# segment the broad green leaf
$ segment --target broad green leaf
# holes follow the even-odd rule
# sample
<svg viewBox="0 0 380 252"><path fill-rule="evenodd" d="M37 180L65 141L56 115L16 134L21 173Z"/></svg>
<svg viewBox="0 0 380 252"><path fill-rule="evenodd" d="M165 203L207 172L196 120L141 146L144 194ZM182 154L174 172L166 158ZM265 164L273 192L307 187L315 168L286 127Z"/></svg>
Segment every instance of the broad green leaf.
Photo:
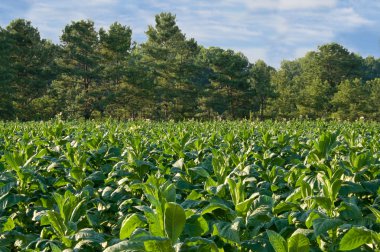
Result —
<svg viewBox="0 0 380 252"><path fill-rule="evenodd" d="M218 182L214 181L211 177L208 177L204 184L206 190L208 187L214 187L218 186Z"/></svg>
<svg viewBox="0 0 380 252"><path fill-rule="evenodd" d="M62 252L62 249L60 247L53 243L50 243L49 245L52 251L53 252Z"/></svg>
<svg viewBox="0 0 380 252"><path fill-rule="evenodd" d="M125 240L111 246L105 249L104 252L145 252L145 247L143 242L139 241L131 241Z"/></svg>
<svg viewBox="0 0 380 252"><path fill-rule="evenodd" d="M298 233L299 234L292 235L288 240L288 251L295 252L308 252L310 249L310 245L309 240L304 234Z"/></svg>
<svg viewBox="0 0 380 252"><path fill-rule="evenodd" d="M163 192L162 190L162 194L165 198L167 203L168 202L175 202L176 200L176 188L174 184L171 184L167 186Z"/></svg>
<svg viewBox="0 0 380 252"><path fill-rule="evenodd" d="M304 229L300 228L296 230L295 230L292 235L293 236L297 234L302 234L306 236L307 237L309 235L314 234L314 231L310 229Z"/></svg>
<svg viewBox="0 0 380 252"><path fill-rule="evenodd" d="M340 206L339 207L340 218L342 219L349 220L358 220L362 219L362 213L360 209L356 204L350 203L342 202Z"/></svg>
<svg viewBox="0 0 380 252"><path fill-rule="evenodd" d="M229 190L231 195L232 201L235 205L239 203L240 201L239 196L239 182L237 183L232 179L228 177L226 180L229 186ZM241 183L240 184L241 186Z"/></svg>
<svg viewBox="0 0 380 252"><path fill-rule="evenodd" d="M332 196L331 200L334 201L336 200L336 198L338 195L340 188L341 188L342 180L337 180L333 182L332 186L331 190L332 188Z"/></svg>
<svg viewBox="0 0 380 252"><path fill-rule="evenodd" d="M217 235L226 240L230 242L236 243L240 243L239 224L238 222L228 223L230 222L219 222L213 225L213 235Z"/></svg>
<svg viewBox="0 0 380 252"><path fill-rule="evenodd" d="M158 237L160 238L153 239L149 239L145 241L144 242L144 247L145 251L150 252L175 252L175 251L170 240L169 239Z"/></svg>
<svg viewBox="0 0 380 252"><path fill-rule="evenodd" d="M371 155L368 152L357 154L353 152L350 156L350 162L355 172L359 171L360 169L369 163L371 159Z"/></svg>
<svg viewBox="0 0 380 252"><path fill-rule="evenodd" d="M150 232L142 228L138 228L131 234L130 239L131 240L133 240L140 239L145 236L152 236Z"/></svg>
<svg viewBox="0 0 380 252"><path fill-rule="evenodd" d="M248 211L249 211L250 208L254 199L255 198L250 198L246 200L237 204L235 207L235 209L238 213L239 214L242 216L246 216Z"/></svg>
<svg viewBox="0 0 380 252"><path fill-rule="evenodd" d="M64 221L58 213L54 211L48 211L47 214L49 222L56 232L61 236L62 236L66 235L67 229L64 223Z"/></svg>
<svg viewBox="0 0 380 252"><path fill-rule="evenodd" d="M210 203L209 205L204 208L203 207L202 214L203 215L209 213L211 213L215 210L220 209L225 211L229 213L233 212L232 209L231 209L227 206L223 204L217 203Z"/></svg>
<svg viewBox="0 0 380 252"><path fill-rule="evenodd" d="M301 191L301 187L300 189L299 187L294 190L293 191L286 199L285 201L287 202L294 203L298 203L300 198L303 197L303 192Z"/></svg>
<svg viewBox="0 0 380 252"><path fill-rule="evenodd" d="M5 232L13 230L15 228L15 224L12 218L8 217L7 221L3 224L2 231L3 232Z"/></svg>
<svg viewBox="0 0 380 252"><path fill-rule="evenodd" d="M313 221L316 219L320 218L321 216L317 213L313 211L311 212L310 212L305 222L305 224L307 228L311 228L313 225Z"/></svg>
<svg viewBox="0 0 380 252"><path fill-rule="evenodd" d="M192 167L194 168L189 168L189 170L190 170L202 177L206 178L210 176L209 174L204 168L200 167Z"/></svg>
<svg viewBox="0 0 380 252"><path fill-rule="evenodd" d="M219 252L219 250L215 243L211 239L207 239L199 237L192 237L194 238L185 239L183 243L180 246L178 251L181 252L209 252L207 251L215 252Z"/></svg>
<svg viewBox="0 0 380 252"><path fill-rule="evenodd" d="M131 237L129 236L134 232L136 228L141 227L142 227L145 225L145 221L143 217L140 215L135 213L130 216L126 217L122 223L120 230L119 236L121 240Z"/></svg>
<svg viewBox="0 0 380 252"><path fill-rule="evenodd" d="M344 251L351 250L352 250L361 246L362 245L367 244L372 242L372 239L373 231L367 229L363 227L353 227L343 236L339 244L339 249Z"/></svg>
<svg viewBox="0 0 380 252"><path fill-rule="evenodd" d="M332 203L330 199L331 198L325 197L313 197L313 198L318 205L319 206L320 206L327 211L329 211L331 209Z"/></svg>
<svg viewBox="0 0 380 252"><path fill-rule="evenodd" d="M315 235L318 236L334 228L336 228L344 223L343 221L339 219L322 218L318 218L313 220L313 227Z"/></svg>
<svg viewBox="0 0 380 252"><path fill-rule="evenodd" d="M101 242L102 244L105 240L103 234L99 233L98 233L94 230L90 228L86 228L78 231L74 236L76 241L83 240L85 240L100 244Z"/></svg>
<svg viewBox="0 0 380 252"><path fill-rule="evenodd" d="M255 198L255 200L253 202L253 208L255 209L261 207L259 206L264 206L272 208L272 207L274 203L273 198L267 195L260 195L259 197ZM251 197L252 199L252 196Z"/></svg>
<svg viewBox="0 0 380 252"><path fill-rule="evenodd" d="M162 225L160 220L158 216L150 207L146 206L135 206L135 208L141 210L139 211L143 211L148 223L149 227L149 231L150 231L152 235L157 236L164 236L164 226Z"/></svg>
<svg viewBox="0 0 380 252"><path fill-rule="evenodd" d="M186 215L184 209L179 205L175 203L171 202L167 203L166 204L164 221L165 223L165 229L166 233L173 243L174 244L175 243L182 232L185 226L186 219Z"/></svg>
<svg viewBox="0 0 380 252"><path fill-rule="evenodd" d="M380 187L380 179L374 179L376 180L364 181L360 182L361 184L367 191L373 193L371 194L376 194Z"/></svg>
<svg viewBox="0 0 380 252"><path fill-rule="evenodd" d="M380 211L374 208L375 207L368 206L368 210L369 208L375 216L376 218L376 222L379 223L380 223Z"/></svg>
<svg viewBox="0 0 380 252"><path fill-rule="evenodd" d="M72 211L70 215L70 221L75 222L77 222L81 217L84 213L84 209L83 206L86 202L86 199L84 199L75 205L75 206ZM75 197L74 195L73 197Z"/></svg>
<svg viewBox="0 0 380 252"><path fill-rule="evenodd" d="M97 251L102 250L102 247L100 243L95 240L89 239L84 239L86 240L81 240L74 245L73 251L83 251L90 250Z"/></svg>
<svg viewBox="0 0 380 252"><path fill-rule="evenodd" d="M192 216L186 220L186 222L184 230L184 234L188 236L189 237L194 237L201 236L208 232L209 230L209 226L207 221L200 215L194 215Z"/></svg>
<svg viewBox="0 0 380 252"><path fill-rule="evenodd" d="M363 186L357 183L356 183L349 181L343 181L339 192L341 196L347 196L352 193L360 193L365 192L365 190Z"/></svg>
<svg viewBox="0 0 380 252"><path fill-rule="evenodd" d="M287 243L283 237L279 234L271 230L267 230L266 232L268 236L270 242L275 251L276 252L287 252Z"/></svg>
<svg viewBox="0 0 380 252"><path fill-rule="evenodd" d="M7 175L0 175L0 195L4 195L8 193L11 189L15 187L17 183L16 184L16 180L12 177L9 177L12 175L5 176Z"/></svg>
<svg viewBox="0 0 380 252"><path fill-rule="evenodd" d="M20 195L13 194L7 193L7 194L0 196L0 212L15 205L24 200L25 200L25 197Z"/></svg>
<svg viewBox="0 0 380 252"><path fill-rule="evenodd" d="M202 198L202 194L201 194L194 190L192 190L190 194L186 197L186 200L198 200L201 196Z"/></svg>
<svg viewBox="0 0 380 252"><path fill-rule="evenodd" d="M140 236L135 239L125 240L120 242L107 248L104 252L120 252L124 251L131 252L173 252L175 251L173 247L170 239L165 237L149 236Z"/></svg>
<svg viewBox="0 0 380 252"><path fill-rule="evenodd" d="M282 201L280 203L276 205L273 209L273 214L278 214L284 212L286 212L293 209L297 209L299 208L299 204L294 203L290 202Z"/></svg>

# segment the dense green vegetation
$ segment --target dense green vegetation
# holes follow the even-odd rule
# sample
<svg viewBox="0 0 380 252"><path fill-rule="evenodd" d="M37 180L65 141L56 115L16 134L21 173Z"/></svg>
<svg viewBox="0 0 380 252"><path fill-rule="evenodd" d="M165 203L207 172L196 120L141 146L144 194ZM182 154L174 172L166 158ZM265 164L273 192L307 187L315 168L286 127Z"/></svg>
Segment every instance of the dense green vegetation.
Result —
<svg viewBox="0 0 380 252"><path fill-rule="evenodd" d="M241 121L162 123L143 121L127 122L64 122L57 120L45 122L0 123L0 251L173 251L348 251L379 251L380 237L380 124L360 121L353 123L334 123L322 121L259 122Z"/></svg>
<svg viewBox="0 0 380 252"><path fill-rule="evenodd" d="M0 120L40 120L49 119L60 113L65 118L94 118L111 117L119 119L132 118L167 119L180 119L193 118L206 119L225 118L229 119L250 118L332 118L353 120L362 117L376 120L380 120L380 60L373 57L364 58L335 43L326 44L298 59L290 61L283 61L279 69L274 69L261 60L252 63L241 53L214 47L204 48L193 39L188 39L176 24L175 16L169 13L162 13L156 16L156 23L146 31L147 40L140 45L131 40L132 31L129 27L115 22L107 29L96 30L92 21L83 20L70 23L64 28L58 45L41 38L37 29L29 21L17 19L4 28L0 28Z"/></svg>

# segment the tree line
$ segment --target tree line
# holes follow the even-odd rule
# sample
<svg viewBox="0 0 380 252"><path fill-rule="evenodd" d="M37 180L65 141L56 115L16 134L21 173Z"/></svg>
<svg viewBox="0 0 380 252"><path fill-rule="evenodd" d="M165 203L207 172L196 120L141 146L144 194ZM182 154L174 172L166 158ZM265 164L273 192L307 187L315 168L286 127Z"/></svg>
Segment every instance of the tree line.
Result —
<svg viewBox="0 0 380 252"><path fill-rule="evenodd" d="M92 20L83 20L72 22L63 29L59 45L41 38L38 29L32 26L30 21L19 19L14 20L5 28L0 27L0 120L46 120L59 115L68 119L82 118L86 119L111 117L116 119L145 118L160 120L172 119L177 120L193 118L202 119L279 118L330 118L354 120L360 117L376 120L380 120L380 60L371 56L364 58L335 43L326 44L298 59L283 61L277 70L261 60L251 63L242 53L215 47L205 48L184 34L177 25L175 14L161 13L155 16L155 26L149 26L146 32L147 40L140 44L132 41L132 28L115 22L107 29L96 29Z"/></svg>

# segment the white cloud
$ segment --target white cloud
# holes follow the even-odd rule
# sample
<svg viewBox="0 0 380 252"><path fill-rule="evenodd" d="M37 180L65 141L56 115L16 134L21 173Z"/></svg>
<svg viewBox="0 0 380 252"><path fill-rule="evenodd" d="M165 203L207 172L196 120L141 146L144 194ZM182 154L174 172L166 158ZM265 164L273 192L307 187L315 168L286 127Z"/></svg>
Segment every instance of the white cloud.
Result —
<svg viewBox="0 0 380 252"><path fill-rule="evenodd" d="M268 58L268 50L270 49L258 47L249 47L247 48L235 48L235 50L242 52L252 63L260 59L263 60Z"/></svg>
<svg viewBox="0 0 380 252"><path fill-rule="evenodd" d="M373 24L373 22L361 16L351 7L347 8L334 9L331 13L331 22L339 25L343 25L346 27L356 27L364 25L369 25Z"/></svg>
<svg viewBox="0 0 380 252"><path fill-rule="evenodd" d="M278 8L287 10L302 9L308 9L327 8L332 8L336 6L337 2L337 0L280 0L278 3Z"/></svg>
<svg viewBox="0 0 380 252"><path fill-rule="evenodd" d="M243 1L226 0L227 3L232 4L242 4L252 10L270 9L271 10L292 10L307 9L330 8L337 6L337 0L241 0Z"/></svg>
<svg viewBox="0 0 380 252"><path fill-rule="evenodd" d="M85 2L86 4L94 6L99 5L103 6L105 5L109 5L113 4L111 5L118 3L118 0L90 0L92 1L87 1Z"/></svg>
<svg viewBox="0 0 380 252"><path fill-rule="evenodd" d="M353 33L361 29L371 27L375 29L380 23L377 13L380 9L378 1L362 0L222 0L142 0L138 1L116 0L94 0L86 1L68 0L62 1L40 0L27 0L27 5L14 4L6 5L0 2L0 24L8 23L3 18L2 12L10 16L26 18L32 21L33 25L38 27L43 37L50 38L57 42L62 30L71 20L86 19L93 19L97 28L106 27L115 21L131 26L134 38L139 42L144 42L147 25L154 25L154 15L163 11L175 13L179 27L189 37L193 37L201 44L207 46L217 46L242 51L252 62L260 58L273 65L279 65L282 59L287 59L302 56L306 50L315 49L317 45L338 40L341 33Z"/></svg>
<svg viewBox="0 0 380 252"><path fill-rule="evenodd" d="M83 19L94 19L95 16L100 18L95 22L98 24L102 24L105 20L105 15L111 15L113 11L111 7L106 8L112 3L116 2L112 0L97 0L88 4L84 3L78 4L76 1L72 0L53 2L44 0L46 1L32 1L29 9L25 14L25 18L32 21L34 25L38 27L42 35L54 39L56 42L63 28L72 21Z"/></svg>

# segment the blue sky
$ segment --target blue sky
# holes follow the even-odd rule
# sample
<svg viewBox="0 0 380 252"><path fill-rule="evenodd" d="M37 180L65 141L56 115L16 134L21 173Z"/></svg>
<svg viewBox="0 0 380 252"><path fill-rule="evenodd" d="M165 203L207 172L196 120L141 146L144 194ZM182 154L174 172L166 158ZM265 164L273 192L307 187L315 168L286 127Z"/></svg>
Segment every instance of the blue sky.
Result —
<svg viewBox="0 0 380 252"><path fill-rule="evenodd" d="M149 25L154 25L154 15L162 11L171 12L177 15L177 22L182 31L189 37L195 38L199 44L206 46L217 46L243 52L253 62L258 59L262 59L272 66L278 67L283 59L294 59L302 56L308 51L316 49L318 45L331 42L339 42L351 51L356 52L364 56L371 55L380 57L380 0L208 0L98 0L0 0L0 26L4 27L14 18L24 18L30 20L34 26L38 27L42 37L50 39L55 42L59 42L59 37L64 26L73 20L88 19L93 20L98 28L107 27L115 21L119 22L132 28L134 41L141 42L145 41L146 37L144 33Z"/></svg>

